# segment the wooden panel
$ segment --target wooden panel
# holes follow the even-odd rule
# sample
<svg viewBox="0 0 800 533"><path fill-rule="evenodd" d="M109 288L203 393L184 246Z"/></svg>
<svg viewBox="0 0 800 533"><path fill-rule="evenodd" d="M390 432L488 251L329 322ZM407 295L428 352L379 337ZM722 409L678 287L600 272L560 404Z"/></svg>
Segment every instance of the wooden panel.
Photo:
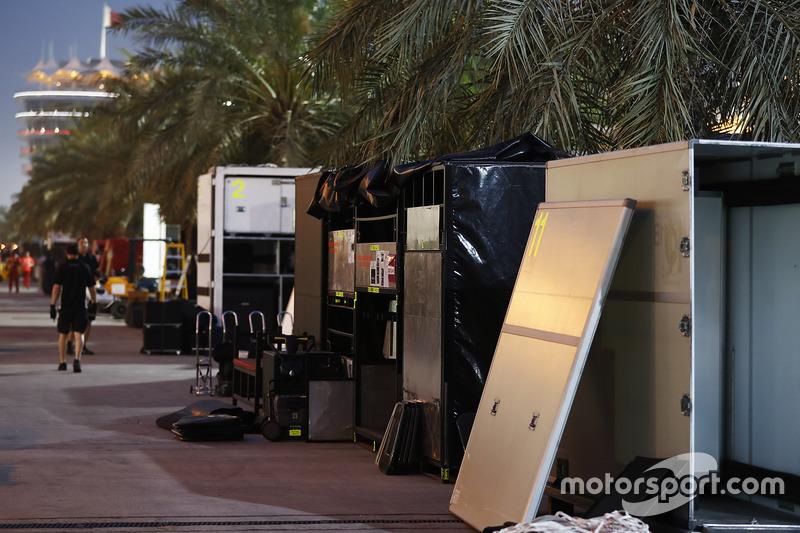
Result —
<svg viewBox="0 0 800 533"><path fill-rule="evenodd" d="M592 339L631 216L634 202L627 200L546 204L539 205L514 289L451 501L450 510L477 529L499 525L507 521L523 522L533 518L544 491L546 481Z"/></svg>

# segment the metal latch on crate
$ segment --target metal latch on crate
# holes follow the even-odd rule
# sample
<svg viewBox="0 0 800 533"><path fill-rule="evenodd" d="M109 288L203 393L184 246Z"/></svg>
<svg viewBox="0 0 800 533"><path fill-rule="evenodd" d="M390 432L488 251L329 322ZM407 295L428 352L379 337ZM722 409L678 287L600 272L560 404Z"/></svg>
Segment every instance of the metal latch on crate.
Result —
<svg viewBox="0 0 800 533"><path fill-rule="evenodd" d="M493 406L490 412L491 415L496 416L498 408L498 406L500 403L500 399L494 399Z"/></svg>
<svg viewBox="0 0 800 533"><path fill-rule="evenodd" d="M540 416L540 412L536 411L532 413L532 416L531 421L529 425L529 429L531 430L535 430L539 420Z"/></svg>
<svg viewBox="0 0 800 533"><path fill-rule="evenodd" d="M689 191L691 187L691 178L690 173L687 169L682 171L681 186L683 191Z"/></svg>
<svg viewBox="0 0 800 533"><path fill-rule="evenodd" d="M687 315L683 315L678 325L679 330L683 336L687 337L691 336L692 322L691 317Z"/></svg>

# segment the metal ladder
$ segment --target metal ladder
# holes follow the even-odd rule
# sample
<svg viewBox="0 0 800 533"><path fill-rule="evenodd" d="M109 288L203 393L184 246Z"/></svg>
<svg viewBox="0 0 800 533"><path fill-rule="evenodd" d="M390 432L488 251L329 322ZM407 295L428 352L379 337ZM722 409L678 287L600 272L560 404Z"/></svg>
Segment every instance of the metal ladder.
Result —
<svg viewBox="0 0 800 533"><path fill-rule="evenodd" d="M187 263L185 257L185 248L183 243L166 243L164 268L161 279L159 301L164 302L167 295L188 299L188 292L186 284L186 277Z"/></svg>

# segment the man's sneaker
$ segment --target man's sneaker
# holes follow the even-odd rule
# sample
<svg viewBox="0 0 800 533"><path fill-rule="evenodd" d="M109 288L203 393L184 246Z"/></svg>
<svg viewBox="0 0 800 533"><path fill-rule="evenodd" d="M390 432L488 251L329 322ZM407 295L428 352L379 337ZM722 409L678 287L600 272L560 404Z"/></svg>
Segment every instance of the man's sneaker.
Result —
<svg viewBox="0 0 800 533"><path fill-rule="evenodd" d="M94 355L94 352L90 350L84 345L82 352L83 355Z"/></svg>
<svg viewBox="0 0 800 533"><path fill-rule="evenodd" d="M67 341L67 346L66 351L67 355L74 355L74 351L73 342L71 341Z"/></svg>
<svg viewBox="0 0 800 533"><path fill-rule="evenodd" d="M59 371L65 371L67 370L67 366L66 362L61 362L63 363L59 363L58 368Z"/></svg>
<svg viewBox="0 0 800 533"><path fill-rule="evenodd" d="M81 365L79 360L75 360L73 363L73 372L76 373L80 373L81 371Z"/></svg>

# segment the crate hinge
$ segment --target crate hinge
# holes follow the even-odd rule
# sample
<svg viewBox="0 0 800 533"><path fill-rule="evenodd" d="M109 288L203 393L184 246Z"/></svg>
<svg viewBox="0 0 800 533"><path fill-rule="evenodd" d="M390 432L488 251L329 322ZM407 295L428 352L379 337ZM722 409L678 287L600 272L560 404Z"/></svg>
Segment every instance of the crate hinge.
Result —
<svg viewBox="0 0 800 533"><path fill-rule="evenodd" d="M691 398L688 394L684 394L681 398L680 405L681 407L681 411L684 416L690 416L692 412L692 402Z"/></svg>
<svg viewBox="0 0 800 533"><path fill-rule="evenodd" d="M679 330L683 336L687 337L691 337L692 323L690 315L683 315L678 325Z"/></svg>
<svg viewBox="0 0 800 533"><path fill-rule="evenodd" d="M684 236L678 245L678 249L684 257L688 258L690 255L691 248L689 236Z"/></svg>

